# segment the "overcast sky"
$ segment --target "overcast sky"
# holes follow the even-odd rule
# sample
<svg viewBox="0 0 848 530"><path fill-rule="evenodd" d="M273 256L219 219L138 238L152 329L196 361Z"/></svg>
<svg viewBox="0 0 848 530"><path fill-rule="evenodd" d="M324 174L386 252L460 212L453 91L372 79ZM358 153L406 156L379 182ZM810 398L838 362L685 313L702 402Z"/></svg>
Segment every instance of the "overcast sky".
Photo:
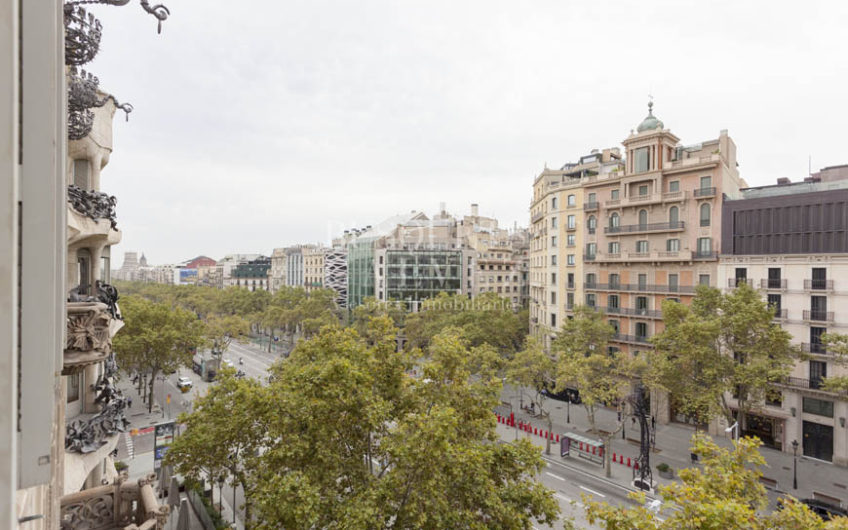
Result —
<svg viewBox="0 0 848 530"><path fill-rule="evenodd" d="M804 178L811 155L813 169L845 162L847 64L844 31L848 1L617 1L585 0L519 2L479 1L163 0L172 13L157 36L156 21L134 2L125 7L91 6L104 25L101 52L90 67L105 89L136 107L128 122L115 115L113 156L102 177L102 190L117 196L122 243L113 248L113 267L121 266L124 251L145 252L151 264L173 263L202 254L218 259L230 252L261 252L296 243L327 242L344 229L374 224L389 216L414 209L434 213L442 200L450 211L463 215L474 202L504 225L528 225L532 180L546 164L555 168L596 148L617 146L644 117L649 92L654 95L656 115L686 144L713 139L725 128L737 144L741 175L752 185L771 184L779 177Z"/></svg>

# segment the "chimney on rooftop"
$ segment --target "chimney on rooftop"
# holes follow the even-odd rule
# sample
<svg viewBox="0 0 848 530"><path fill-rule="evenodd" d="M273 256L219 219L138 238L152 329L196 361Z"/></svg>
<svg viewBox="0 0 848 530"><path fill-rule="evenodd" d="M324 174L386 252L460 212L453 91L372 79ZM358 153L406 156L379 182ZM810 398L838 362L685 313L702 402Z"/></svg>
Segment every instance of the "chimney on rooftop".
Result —
<svg viewBox="0 0 848 530"><path fill-rule="evenodd" d="M792 184L789 178L783 177L781 177L777 179L777 184L781 186Z"/></svg>
<svg viewBox="0 0 848 530"><path fill-rule="evenodd" d="M471 206L471 215L475 217L479 216L478 215L478 204L474 203L472 203Z"/></svg>

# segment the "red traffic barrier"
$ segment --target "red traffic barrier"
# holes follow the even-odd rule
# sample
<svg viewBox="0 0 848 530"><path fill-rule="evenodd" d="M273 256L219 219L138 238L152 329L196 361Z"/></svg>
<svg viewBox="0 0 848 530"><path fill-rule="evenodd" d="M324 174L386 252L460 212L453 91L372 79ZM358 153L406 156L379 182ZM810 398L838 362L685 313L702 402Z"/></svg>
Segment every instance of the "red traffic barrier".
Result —
<svg viewBox="0 0 848 530"><path fill-rule="evenodd" d="M631 460L628 456L627 461L627 467L631 467Z"/></svg>
<svg viewBox="0 0 848 530"><path fill-rule="evenodd" d="M556 442L559 443L560 441L560 436L558 433L556 436Z"/></svg>
<svg viewBox="0 0 848 530"><path fill-rule="evenodd" d="M634 464L634 469L637 470L639 469L639 466L638 461L635 461Z"/></svg>
<svg viewBox="0 0 848 530"><path fill-rule="evenodd" d="M613 452L612 458L612 462L614 463L616 462L616 458L617 456L615 452Z"/></svg>
<svg viewBox="0 0 848 530"><path fill-rule="evenodd" d="M582 452L583 448L583 443L581 442L579 442L579 450L581 450Z"/></svg>
<svg viewBox="0 0 848 530"><path fill-rule="evenodd" d="M534 427L533 432L534 435L538 435L538 429Z"/></svg>

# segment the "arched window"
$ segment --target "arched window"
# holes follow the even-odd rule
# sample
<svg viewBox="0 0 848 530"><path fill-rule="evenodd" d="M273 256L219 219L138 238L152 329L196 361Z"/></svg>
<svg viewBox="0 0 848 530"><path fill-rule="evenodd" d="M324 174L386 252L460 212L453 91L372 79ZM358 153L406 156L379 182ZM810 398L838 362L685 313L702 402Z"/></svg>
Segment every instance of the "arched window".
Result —
<svg viewBox="0 0 848 530"><path fill-rule="evenodd" d="M711 212L709 203L703 203L700 207L700 226L705 227L710 226Z"/></svg>
<svg viewBox="0 0 848 530"><path fill-rule="evenodd" d="M595 217L594 216L590 216L587 221L587 226L591 231L595 230L597 225L597 221Z"/></svg>
<svg viewBox="0 0 848 530"><path fill-rule="evenodd" d="M619 227L620 225L620 218L618 213L615 212L610 216L609 221L609 226L612 227Z"/></svg>
<svg viewBox="0 0 848 530"><path fill-rule="evenodd" d="M669 210L669 214L668 218L669 222L672 226L677 224L679 221L679 211L678 207L674 206L672 206Z"/></svg>
<svg viewBox="0 0 848 530"><path fill-rule="evenodd" d="M567 198L567 206L575 206L576 204L576 199L575 195L568 195Z"/></svg>
<svg viewBox="0 0 848 530"><path fill-rule="evenodd" d="M640 226L644 226L648 224L648 215L647 211L643 209L639 211L638 217Z"/></svg>

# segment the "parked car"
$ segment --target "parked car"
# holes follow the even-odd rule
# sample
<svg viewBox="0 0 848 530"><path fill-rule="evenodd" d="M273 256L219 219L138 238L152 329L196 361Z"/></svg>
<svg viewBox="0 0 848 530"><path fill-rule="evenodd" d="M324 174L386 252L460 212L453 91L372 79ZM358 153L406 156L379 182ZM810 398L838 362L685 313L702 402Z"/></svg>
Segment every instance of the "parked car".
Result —
<svg viewBox="0 0 848 530"><path fill-rule="evenodd" d="M845 509L839 506L828 503L815 499L802 499L799 501L805 504L825 521L829 521L832 517L839 516L848 517L848 510Z"/></svg>
<svg viewBox="0 0 848 530"><path fill-rule="evenodd" d="M570 402L574 404L580 404L581 400L579 394L579 390L571 388L566 388L562 391L557 393L550 391L553 390L546 387L541 390L541 393L547 397L553 399L566 402Z"/></svg>
<svg viewBox="0 0 848 530"><path fill-rule="evenodd" d="M805 504L824 521L828 521L832 518L836 516L848 517L848 509L819 500L807 498L808 499L800 499L797 501ZM781 498L777 502L777 509L779 510L783 509L784 505Z"/></svg>
<svg viewBox="0 0 848 530"><path fill-rule="evenodd" d="M186 393L192 388L193 384L189 378L185 376L178 377L177 387L182 393Z"/></svg>

